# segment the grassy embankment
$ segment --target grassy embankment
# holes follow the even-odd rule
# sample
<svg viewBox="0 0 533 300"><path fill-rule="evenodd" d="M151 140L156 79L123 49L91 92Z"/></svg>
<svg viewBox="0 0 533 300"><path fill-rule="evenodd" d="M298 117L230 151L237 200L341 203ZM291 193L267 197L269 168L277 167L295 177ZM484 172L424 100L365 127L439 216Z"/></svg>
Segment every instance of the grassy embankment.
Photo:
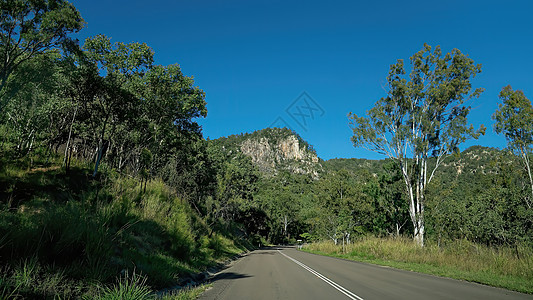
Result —
<svg viewBox="0 0 533 300"><path fill-rule="evenodd" d="M423 248L416 246L411 239L404 238L396 239L371 238L364 238L349 245L343 249L342 245L335 245L331 242L324 242L309 244L302 250L312 253L336 257L387 266L401 269L447 277L495 286L526 293L533 293L533 254L530 249L519 249L502 247L496 248L491 248L462 240L449 243L445 246L439 247L430 243Z"/></svg>
<svg viewBox="0 0 533 300"><path fill-rule="evenodd" d="M188 274L202 271L245 250L245 246L222 231L212 231L187 203L175 197L171 190L160 181L154 180L148 184L145 194L141 190L138 180L120 175L104 169L98 179L90 179L91 167L81 162L75 163L68 175L61 167L61 157L48 162L38 156L22 159L8 159L11 155L0 150L0 299L24 299L29 298L52 299L154 299L153 291L173 285ZM164 299L193 299L201 288L169 296ZM120 293L130 294L129 298L119 298Z"/></svg>

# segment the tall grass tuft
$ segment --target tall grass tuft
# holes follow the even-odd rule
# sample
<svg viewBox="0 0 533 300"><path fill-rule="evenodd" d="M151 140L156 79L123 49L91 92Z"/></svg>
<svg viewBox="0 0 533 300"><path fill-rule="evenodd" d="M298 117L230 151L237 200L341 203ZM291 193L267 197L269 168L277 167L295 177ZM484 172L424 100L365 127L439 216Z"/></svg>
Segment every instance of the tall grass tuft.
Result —
<svg viewBox="0 0 533 300"><path fill-rule="evenodd" d="M117 283L110 287L108 286L101 287L98 294L90 296L86 295L82 298L87 300L91 299L102 300L139 300L154 299L152 291L146 284L147 278L134 272L130 276L126 271L125 275L120 277Z"/></svg>

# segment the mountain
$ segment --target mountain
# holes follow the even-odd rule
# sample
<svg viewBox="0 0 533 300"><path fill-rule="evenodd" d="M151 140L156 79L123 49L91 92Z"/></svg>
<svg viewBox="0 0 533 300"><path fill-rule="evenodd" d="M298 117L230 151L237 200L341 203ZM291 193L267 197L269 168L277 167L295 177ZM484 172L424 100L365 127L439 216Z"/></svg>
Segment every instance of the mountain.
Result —
<svg viewBox="0 0 533 300"><path fill-rule="evenodd" d="M286 128L268 128L248 133L242 133L209 141L218 146L230 157L235 156L239 153L249 157L254 165L266 176L273 176L284 170L296 174L309 174L314 178L318 178L320 173L327 172L334 172L345 169L355 173L365 170L373 174L384 173L383 165L390 159L373 160L358 158L337 158L324 161L317 156L316 152L311 145L300 137L297 133ZM489 147L477 146L471 146L462 152L447 158L438 169L438 176L453 177L477 173L484 174L498 172L494 162L504 157L510 162L512 158L507 151Z"/></svg>
<svg viewBox="0 0 533 300"><path fill-rule="evenodd" d="M459 153L451 156L445 159L437 171L437 176L451 176L456 177L460 175L467 176L470 174L492 174L498 172L498 167L496 162L501 162L512 163L517 159L506 150L500 150L496 148L480 146L472 146ZM335 158L323 162L324 169L327 171L337 171L344 169L356 173L362 170L366 170L373 174L377 174L383 171L382 167L389 159L374 160L354 158ZM433 161L430 158L430 163Z"/></svg>
<svg viewBox="0 0 533 300"><path fill-rule="evenodd" d="M334 172L344 169L356 173L362 170L367 170L374 173L382 169L383 164L385 164L388 159L374 160L359 158L335 158L324 161L323 165L325 170L329 172L333 171Z"/></svg>
<svg viewBox="0 0 533 300"><path fill-rule="evenodd" d="M318 178L319 174L323 169L321 162L312 146L301 138L298 134L286 128L268 128L249 133L243 133L209 141L218 146L224 151L231 156L240 153L250 158L253 164L266 176L273 176L284 170L297 174L310 174L313 178Z"/></svg>

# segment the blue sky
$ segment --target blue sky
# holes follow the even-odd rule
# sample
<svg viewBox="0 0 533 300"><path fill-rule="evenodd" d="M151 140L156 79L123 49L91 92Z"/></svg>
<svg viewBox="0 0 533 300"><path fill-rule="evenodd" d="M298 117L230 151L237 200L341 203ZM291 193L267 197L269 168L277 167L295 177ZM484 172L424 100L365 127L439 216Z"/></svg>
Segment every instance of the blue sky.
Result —
<svg viewBox="0 0 533 300"><path fill-rule="evenodd" d="M362 116L385 93L383 88L390 64L401 58L406 60L426 43L441 46L444 53L457 48L483 66L482 71L473 81L473 86L486 88L484 94L472 104L473 110L469 117L474 125L484 124L488 129L486 135L475 141L466 142L461 148L476 144L501 148L505 147L505 139L493 133L491 115L497 108L498 94L502 87L509 84L523 91L529 99L533 99L533 1L293 1L210 1L204 0L186 1L78 0L72 2L80 11L88 25L76 36L80 39L102 33L120 42L145 42L154 49L156 63L164 65L178 63L186 75L194 77L197 85L207 93L208 117L199 121L205 137L213 138L262 129L275 122L288 125L314 146L320 158L327 159L338 157L377 158L383 157L351 145L347 115L350 111ZM304 119L298 116L298 108L302 114L313 115Z"/></svg>

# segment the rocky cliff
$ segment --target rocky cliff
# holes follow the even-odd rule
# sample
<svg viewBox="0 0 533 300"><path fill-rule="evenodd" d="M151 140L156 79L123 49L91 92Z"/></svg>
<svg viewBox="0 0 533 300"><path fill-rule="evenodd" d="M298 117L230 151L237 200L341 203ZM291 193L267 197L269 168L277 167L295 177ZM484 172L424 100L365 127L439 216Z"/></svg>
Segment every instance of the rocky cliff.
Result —
<svg viewBox="0 0 533 300"><path fill-rule="evenodd" d="M322 169L319 158L313 148L298 135L286 128L281 129L277 128L269 128L249 133L229 136L212 141L222 146L225 151L237 151L251 158L252 162L257 166L260 171L266 175L276 175L279 171L284 170L299 174L311 174L316 179Z"/></svg>

